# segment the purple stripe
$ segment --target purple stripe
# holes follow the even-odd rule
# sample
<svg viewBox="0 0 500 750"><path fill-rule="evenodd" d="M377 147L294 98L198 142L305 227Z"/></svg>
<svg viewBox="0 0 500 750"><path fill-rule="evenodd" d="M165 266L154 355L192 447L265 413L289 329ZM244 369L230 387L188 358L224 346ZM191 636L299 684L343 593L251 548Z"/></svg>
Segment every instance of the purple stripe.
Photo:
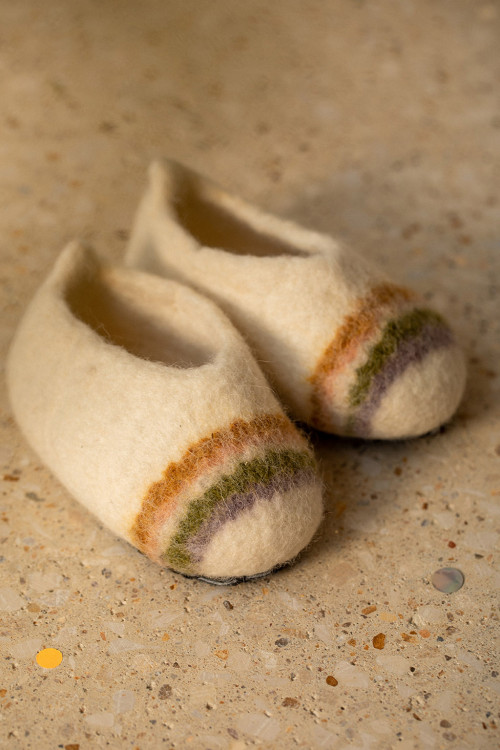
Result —
<svg viewBox="0 0 500 750"><path fill-rule="evenodd" d="M369 437L371 430L370 422L387 391L397 378L402 375L407 368L422 361L429 352L452 344L454 340L451 330L444 326L426 326L417 337L401 342L397 350L382 371L374 377L370 390L370 395L358 410L353 419L353 434L360 437Z"/></svg>
<svg viewBox="0 0 500 750"><path fill-rule="evenodd" d="M269 482L265 484L255 484L252 492L236 494L217 507L207 521L203 524L198 533L188 541L187 546L193 562L201 562L206 548L215 534L229 521L233 521L242 513L252 508L257 501L271 501L277 492L285 492L315 479L315 472L311 469L303 469L290 476L276 476Z"/></svg>

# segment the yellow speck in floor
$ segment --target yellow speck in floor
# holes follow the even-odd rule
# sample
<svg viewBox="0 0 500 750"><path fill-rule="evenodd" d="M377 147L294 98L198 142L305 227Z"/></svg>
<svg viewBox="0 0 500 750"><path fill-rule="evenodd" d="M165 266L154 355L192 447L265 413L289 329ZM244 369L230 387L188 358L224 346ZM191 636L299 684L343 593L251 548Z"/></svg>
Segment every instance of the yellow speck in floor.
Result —
<svg viewBox="0 0 500 750"><path fill-rule="evenodd" d="M62 653L58 650L54 648L46 648L37 653L36 660L39 666L46 669L52 669L58 667L62 661L63 657Z"/></svg>

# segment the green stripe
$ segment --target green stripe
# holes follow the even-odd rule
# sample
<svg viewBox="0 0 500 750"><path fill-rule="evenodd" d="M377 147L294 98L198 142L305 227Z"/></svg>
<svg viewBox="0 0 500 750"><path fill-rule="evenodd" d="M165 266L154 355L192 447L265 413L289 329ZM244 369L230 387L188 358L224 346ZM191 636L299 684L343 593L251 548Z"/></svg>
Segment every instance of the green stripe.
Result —
<svg viewBox="0 0 500 750"><path fill-rule="evenodd" d="M356 381L351 387L349 394L349 407L354 408L360 406L367 396L373 379L383 368L389 359L396 351L401 342L418 336L427 325L447 325L442 317L437 313L431 310L421 309L414 309L406 315L388 322L383 330L382 336L378 343L370 350L367 362L356 370L357 377Z"/></svg>
<svg viewBox="0 0 500 750"><path fill-rule="evenodd" d="M305 468L312 468L316 465L313 458L309 453L295 451L290 449L286 449L278 451L268 451L263 457L240 463L232 474L222 476L220 480L201 496L190 502L185 515L180 522L178 530L163 556L166 561L178 569L187 569L192 561L186 545L190 537L197 533L217 505L224 502L233 495L248 492L254 484L267 484L277 475L290 476Z"/></svg>

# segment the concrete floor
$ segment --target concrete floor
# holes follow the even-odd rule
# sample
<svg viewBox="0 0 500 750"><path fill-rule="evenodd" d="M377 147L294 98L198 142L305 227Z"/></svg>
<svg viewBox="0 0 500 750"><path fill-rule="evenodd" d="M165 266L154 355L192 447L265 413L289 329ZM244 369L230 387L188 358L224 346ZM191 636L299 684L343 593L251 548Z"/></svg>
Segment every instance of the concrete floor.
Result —
<svg viewBox="0 0 500 750"><path fill-rule="evenodd" d="M159 568L110 533L74 501L40 463L15 426L1 385L0 611L0 746L11 749L180 748L239 750L246 747L382 750L499 748L498 559L500 476L500 196L500 7L497 2L432 0L196 0L49 0L0 3L0 218L1 350L4 355L25 305L64 244L76 235L119 262L151 157L171 154L271 210L344 238L378 261L398 280L413 286L452 321L468 355L470 376L465 399L454 421L437 435L395 444L365 443L313 435L326 485L327 516L318 539L295 566L269 578L229 589L214 588ZM442 594L429 583L434 570L454 566L465 574L465 586L454 594ZM35 655L49 645L62 651L62 663L50 671L37 666ZM385 634L385 648L374 648L373 637Z"/></svg>

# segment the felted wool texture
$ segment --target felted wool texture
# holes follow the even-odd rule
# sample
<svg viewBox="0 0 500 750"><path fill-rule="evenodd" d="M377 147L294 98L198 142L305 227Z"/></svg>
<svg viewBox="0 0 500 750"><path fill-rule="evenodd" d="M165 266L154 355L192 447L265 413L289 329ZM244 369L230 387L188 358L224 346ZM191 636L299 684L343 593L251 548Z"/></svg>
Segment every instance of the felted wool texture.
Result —
<svg viewBox="0 0 500 750"><path fill-rule="evenodd" d="M342 435L387 439L418 436L432 430L450 419L462 398L466 377L465 360L448 324L439 314L423 305L413 292L394 283L365 259L328 236L308 230L260 210L184 166L168 159L150 165L149 185L139 207L125 262L129 265L188 283L217 302L247 339L267 377L293 416L322 430Z"/></svg>
<svg viewBox="0 0 500 750"><path fill-rule="evenodd" d="M131 269L103 266L92 252L74 242L64 250L28 308L11 345L7 365L7 382L14 415L31 446L71 493L113 531L130 542L155 561L185 574L223 580L259 575L294 558L310 541L322 518L322 490L308 442L284 414L242 337L218 307L188 287Z"/></svg>

